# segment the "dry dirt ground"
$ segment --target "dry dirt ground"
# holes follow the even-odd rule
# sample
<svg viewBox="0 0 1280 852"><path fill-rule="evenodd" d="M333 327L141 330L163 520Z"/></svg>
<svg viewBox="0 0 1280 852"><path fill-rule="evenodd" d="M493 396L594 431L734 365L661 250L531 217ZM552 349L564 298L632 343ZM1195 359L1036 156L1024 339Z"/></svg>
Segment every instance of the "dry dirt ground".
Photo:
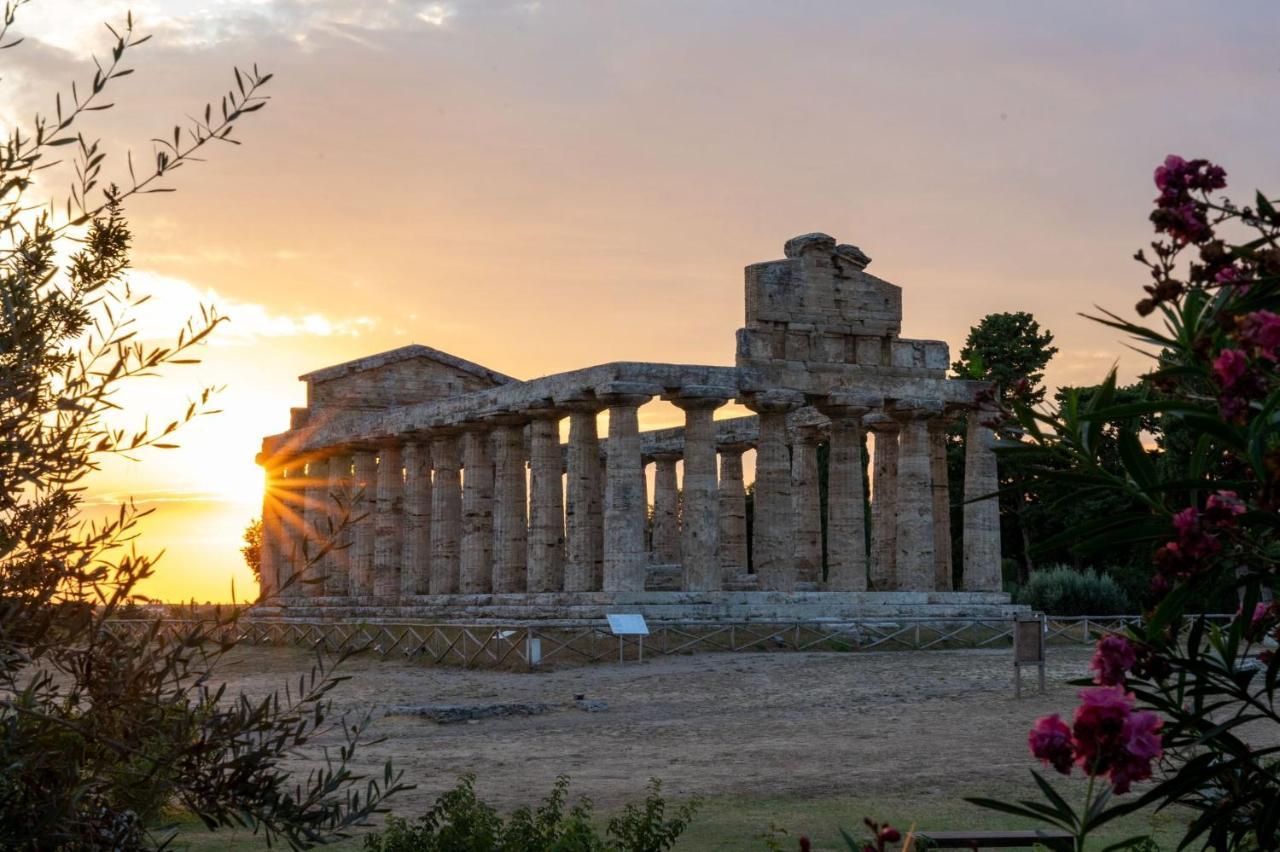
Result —
<svg viewBox="0 0 1280 852"><path fill-rule="evenodd" d="M397 814L416 816L461 773L475 773L480 794L504 810L538 801L561 772L571 775L574 793L589 795L603 813L642 798L648 777L661 777L671 799L696 793L708 799L708 819L694 848L760 848L759 844L706 838L719 819L743 837L754 837L772 822L802 831L793 821L828 819L856 825L867 807L932 828L969 828L1006 823L959 801L964 795L1028 795L1027 731L1036 717L1051 712L1069 713L1076 702L1070 680L1087 674L1089 647L1050 647L1047 695L1036 695L1031 675L1021 701L1013 698L1011 653L1008 649L909 652L708 654L525 673L434 668L423 664L357 656L343 665L351 679L334 690L336 706L350 713L372 710L384 742L362 752L358 764L376 775L389 757L418 788L395 801ZM308 666L309 654L293 648L243 649L224 671L233 688L257 695L275 688ZM423 718L383 715L388 706L498 703L539 702L554 706L543 714L441 725ZM576 694L607 702L607 711L590 713L575 707ZM831 813L806 807L821 801L833 802Z"/></svg>

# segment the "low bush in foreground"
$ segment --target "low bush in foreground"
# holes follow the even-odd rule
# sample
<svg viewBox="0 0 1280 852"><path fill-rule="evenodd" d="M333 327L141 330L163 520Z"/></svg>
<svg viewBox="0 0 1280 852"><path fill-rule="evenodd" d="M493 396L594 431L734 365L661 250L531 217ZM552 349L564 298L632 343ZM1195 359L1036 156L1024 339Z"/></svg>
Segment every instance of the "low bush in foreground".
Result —
<svg viewBox="0 0 1280 852"><path fill-rule="evenodd" d="M395 816L389 818L385 830L365 837L364 848L370 852L660 852L671 848L689 824L701 801L696 797L677 807L669 820L666 816L667 808L659 779L651 779L646 800L640 805L629 805L609 821L602 837L593 819L593 803L585 797L566 810L569 779L565 774L558 777L551 793L535 810L523 806L506 819L476 795L473 775L464 775L454 788L441 795L427 813L411 823Z"/></svg>
<svg viewBox="0 0 1280 852"><path fill-rule="evenodd" d="M1061 565L1032 573L1027 584L1016 593L1016 602L1029 605L1036 610L1052 615L1069 616L1125 614L1130 611L1131 603L1123 588L1111 577L1088 571L1077 571L1067 566Z"/></svg>

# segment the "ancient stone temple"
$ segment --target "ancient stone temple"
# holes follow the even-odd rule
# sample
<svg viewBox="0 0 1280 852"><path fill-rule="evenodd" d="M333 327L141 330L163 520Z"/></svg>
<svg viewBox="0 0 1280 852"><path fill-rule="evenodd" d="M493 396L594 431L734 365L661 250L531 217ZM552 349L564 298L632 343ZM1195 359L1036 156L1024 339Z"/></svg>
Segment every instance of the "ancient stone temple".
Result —
<svg viewBox="0 0 1280 852"><path fill-rule="evenodd" d="M750 265L745 272L745 325L738 332L734 367L622 361L522 381L428 347L413 345L308 373L306 407L293 409L291 430L265 439L258 461L266 468L260 614L265 616L370 619L597 618L610 611L642 612L652 618L789 619L915 614L997 614L1009 606L1000 584L999 518L995 499L978 499L998 488L993 438L980 402L983 383L947 379L947 343L901 338L902 289L868 273L869 256L822 233L788 240L784 259ZM950 494L946 470L946 425L967 418L963 494ZM667 400L684 411L684 427L641 432L637 410L655 399ZM962 565L952 565L951 506L962 504ZM750 522L743 458L753 450L755 475ZM755 415L715 419L716 409L737 400ZM863 453L872 445L869 484ZM654 464L652 497L645 467Z"/></svg>

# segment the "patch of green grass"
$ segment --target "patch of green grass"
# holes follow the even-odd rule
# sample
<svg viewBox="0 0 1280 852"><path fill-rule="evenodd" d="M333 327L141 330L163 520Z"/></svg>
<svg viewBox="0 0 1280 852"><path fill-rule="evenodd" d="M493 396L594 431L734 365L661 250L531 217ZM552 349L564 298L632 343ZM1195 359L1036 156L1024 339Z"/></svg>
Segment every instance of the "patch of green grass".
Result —
<svg viewBox="0 0 1280 852"><path fill-rule="evenodd" d="M893 797L873 794L814 798L719 797L708 799L675 849L685 852L708 849L758 852L766 847L760 836L774 826L787 830L782 842L782 849L797 849L799 836L807 834L816 849L846 849L838 830L843 827L860 840L866 833L862 821L865 816L891 824L905 831L914 825L918 829L965 830L1027 829L1041 827L1017 817L986 810L949 795L907 795ZM1172 815L1142 813L1111 823L1097 836L1099 849L1119 840L1138 835L1151 835L1163 849L1175 849L1186 820ZM983 795L983 791L973 791L973 795Z"/></svg>
<svg viewBox="0 0 1280 852"><path fill-rule="evenodd" d="M842 826L856 838L863 838L862 818L869 817L903 829L974 830L1025 829L1039 827L1028 821L965 803L961 796L939 793L891 795L879 794L820 797L708 797L675 848L680 852L719 850L726 852L759 852L767 847L762 837L772 826L786 831L781 839L782 849L798 849L798 837L807 835L817 850L844 850L839 830ZM1164 849L1174 849L1182 835L1185 815L1141 813L1115 821L1097 836L1096 849L1135 835L1149 835ZM266 842L246 830L206 832L197 820L184 819L174 849L184 852L267 849ZM358 836L323 848L340 852L354 852L362 847ZM973 790L972 795L1016 796L1024 793L1011 786L1010 791ZM602 825L609 815L600 813ZM410 818L418 814L402 814Z"/></svg>

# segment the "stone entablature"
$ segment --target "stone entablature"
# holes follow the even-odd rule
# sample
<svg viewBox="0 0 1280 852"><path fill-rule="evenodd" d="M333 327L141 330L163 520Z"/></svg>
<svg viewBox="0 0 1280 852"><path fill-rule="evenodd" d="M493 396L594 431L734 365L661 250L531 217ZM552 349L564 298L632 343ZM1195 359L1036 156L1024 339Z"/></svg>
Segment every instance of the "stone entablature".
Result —
<svg viewBox="0 0 1280 852"><path fill-rule="evenodd" d="M999 525L995 500L972 500L998 490L991 434L975 406L982 383L946 379L947 344L901 338L901 289L866 273L867 255L826 235L809 234L787 242L784 259L750 266L746 272L746 318L733 367L622 361L521 381L425 346L409 346L306 374L308 406L295 410L290 431L264 439L259 461L268 470L262 567L264 600L296 613L320 607L412 607L421 612L465 604L468 613L491 597L507 608L526 595L534 610L566 595L627 596L670 588L714 603L719 595L840 593L831 606L867 605L863 594L950 593L952 575L943 419L967 412L963 590L999 595ZM640 432L637 409L659 397L685 411L684 427ZM755 517L749 559L742 454L756 449ZM358 518L321 559L312 558L343 506ZM861 449L868 433L874 435L874 494L868 519ZM819 496L818 450L829 446L825 508ZM716 421L715 411L734 400L756 414ZM280 584L303 570L311 575L279 595ZM655 464L655 493L647 494L645 467ZM598 434L596 416L608 411L608 434ZM569 424L567 445L559 440L564 420Z"/></svg>

